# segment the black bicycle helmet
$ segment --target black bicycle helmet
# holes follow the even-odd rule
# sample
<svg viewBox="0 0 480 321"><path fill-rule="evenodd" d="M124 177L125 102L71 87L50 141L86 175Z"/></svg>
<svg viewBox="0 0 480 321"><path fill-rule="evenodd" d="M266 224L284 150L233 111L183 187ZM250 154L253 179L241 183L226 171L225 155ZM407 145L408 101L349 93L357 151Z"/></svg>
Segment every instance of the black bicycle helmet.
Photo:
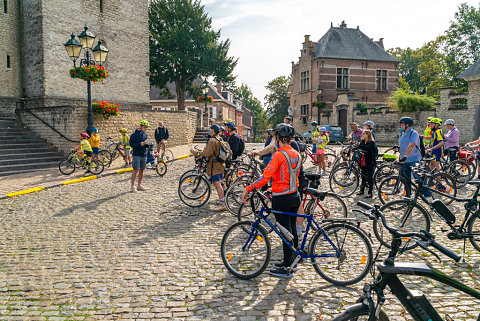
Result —
<svg viewBox="0 0 480 321"><path fill-rule="evenodd" d="M289 124L284 123L280 123L276 125L273 131L277 136L282 137L290 138L294 136L294 131L295 133L294 127Z"/></svg>
<svg viewBox="0 0 480 321"><path fill-rule="evenodd" d="M414 122L412 118L408 117L402 117L399 121L399 123L404 123L406 125L413 126Z"/></svg>

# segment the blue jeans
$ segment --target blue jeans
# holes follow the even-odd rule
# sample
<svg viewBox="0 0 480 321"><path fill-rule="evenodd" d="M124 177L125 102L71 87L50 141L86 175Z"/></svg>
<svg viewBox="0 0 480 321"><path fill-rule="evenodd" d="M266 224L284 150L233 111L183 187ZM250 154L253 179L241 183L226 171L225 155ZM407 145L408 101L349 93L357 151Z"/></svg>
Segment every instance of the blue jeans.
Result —
<svg viewBox="0 0 480 321"><path fill-rule="evenodd" d="M418 175L412 172L412 167L416 165L418 163L414 162L404 162L400 170L400 175L404 176L406 181L405 184L406 197L410 197L411 195L411 183L412 173L414 177L414 178L418 178ZM428 190L424 188L422 188L422 192L425 197L430 197L432 193Z"/></svg>

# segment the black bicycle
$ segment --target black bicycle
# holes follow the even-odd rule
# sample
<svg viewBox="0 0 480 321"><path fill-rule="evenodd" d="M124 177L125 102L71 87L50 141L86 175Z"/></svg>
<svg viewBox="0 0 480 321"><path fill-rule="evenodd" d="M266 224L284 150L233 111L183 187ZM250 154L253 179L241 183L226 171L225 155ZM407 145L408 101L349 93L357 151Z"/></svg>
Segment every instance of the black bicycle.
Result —
<svg viewBox="0 0 480 321"><path fill-rule="evenodd" d="M359 320L378 321L389 321L388 317L381 307L385 304L385 296L384 291L387 286L391 289L392 294L401 302L414 321L432 321L453 320L447 315L443 319L428 300L422 292L407 289L398 276L401 275L403 279L413 276L420 276L432 279L461 291L475 298L480 300L479 292L463 284L456 278L450 277L424 263L395 263L396 256L403 252L401 238L410 238L425 250L433 254L439 259L438 255L427 247L431 246L457 262L460 260L460 256L435 241L435 237L426 231L403 233L387 225L385 218L378 205L372 206L362 202L356 203L366 211L360 211L372 220L376 221L380 220L385 228L393 235L390 252L384 263L377 265L379 272L374 282L364 286L362 295L354 305L350 306L342 313L334 318L333 321ZM480 320L480 314L476 320ZM373 297L376 296L376 303Z"/></svg>

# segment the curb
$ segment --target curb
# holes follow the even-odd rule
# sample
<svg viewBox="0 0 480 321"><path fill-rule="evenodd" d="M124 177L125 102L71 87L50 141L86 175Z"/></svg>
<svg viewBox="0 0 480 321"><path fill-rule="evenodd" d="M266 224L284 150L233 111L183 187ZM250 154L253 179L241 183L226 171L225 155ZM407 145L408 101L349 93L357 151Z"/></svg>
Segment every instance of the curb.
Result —
<svg viewBox="0 0 480 321"><path fill-rule="evenodd" d="M16 196L37 192L42 190L46 190L57 187L67 185L93 180L103 177L105 177L117 174L125 173L133 171L133 168L125 168L103 174L97 176L95 175L64 181L50 185L37 187L6 194L0 196L0 200L3 199L12 198ZM184 155L175 158L175 160L180 160L188 158L193 155Z"/></svg>

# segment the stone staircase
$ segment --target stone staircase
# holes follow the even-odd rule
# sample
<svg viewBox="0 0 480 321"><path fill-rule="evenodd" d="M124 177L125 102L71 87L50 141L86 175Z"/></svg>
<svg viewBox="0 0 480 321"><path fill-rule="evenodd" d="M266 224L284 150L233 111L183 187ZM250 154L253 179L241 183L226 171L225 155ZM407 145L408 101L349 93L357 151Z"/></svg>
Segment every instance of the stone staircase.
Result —
<svg viewBox="0 0 480 321"><path fill-rule="evenodd" d="M207 142L208 132L210 130L206 129L197 129L192 143L195 144L205 143Z"/></svg>
<svg viewBox="0 0 480 321"><path fill-rule="evenodd" d="M20 124L15 119L5 118L0 118L0 176L51 169L57 167L60 161L65 157L51 145L34 133Z"/></svg>

